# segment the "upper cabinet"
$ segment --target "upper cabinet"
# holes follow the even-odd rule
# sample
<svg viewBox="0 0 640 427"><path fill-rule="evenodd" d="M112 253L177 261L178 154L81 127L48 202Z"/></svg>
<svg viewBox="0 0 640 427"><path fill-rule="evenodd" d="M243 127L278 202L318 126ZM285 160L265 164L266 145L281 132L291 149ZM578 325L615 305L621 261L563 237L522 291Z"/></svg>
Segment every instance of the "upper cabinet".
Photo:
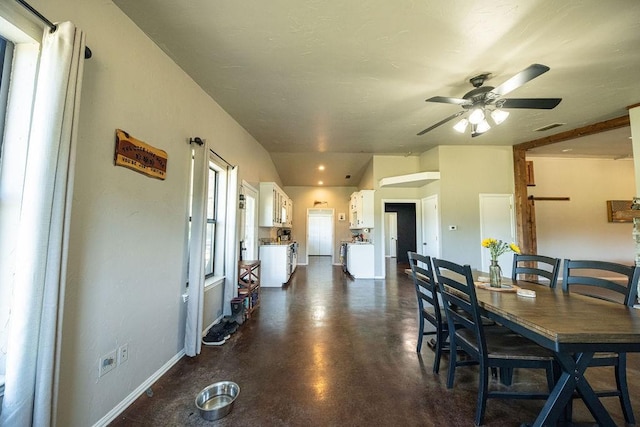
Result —
<svg viewBox="0 0 640 427"><path fill-rule="evenodd" d="M260 184L260 205L259 226L264 227L291 227L292 223L293 209L291 200L281 188L275 182L264 182Z"/></svg>
<svg viewBox="0 0 640 427"><path fill-rule="evenodd" d="M349 220L351 229L374 228L374 190L362 190L357 192L352 193L350 199Z"/></svg>

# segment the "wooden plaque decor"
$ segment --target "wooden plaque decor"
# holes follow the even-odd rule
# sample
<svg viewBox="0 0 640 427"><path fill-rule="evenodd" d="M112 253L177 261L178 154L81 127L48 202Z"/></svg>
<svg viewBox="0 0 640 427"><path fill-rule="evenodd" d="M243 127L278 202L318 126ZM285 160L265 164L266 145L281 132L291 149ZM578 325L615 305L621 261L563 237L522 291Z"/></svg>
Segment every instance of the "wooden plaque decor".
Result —
<svg viewBox="0 0 640 427"><path fill-rule="evenodd" d="M116 143L114 157L115 165L126 167L151 177L164 180L166 176L167 154L165 151L155 148L147 144L132 137L126 132L120 129L116 129Z"/></svg>
<svg viewBox="0 0 640 427"><path fill-rule="evenodd" d="M640 210L636 210L632 209L632 200L607 200L607 206L608 222L633 222L633 217L640 217Z"/></svg>

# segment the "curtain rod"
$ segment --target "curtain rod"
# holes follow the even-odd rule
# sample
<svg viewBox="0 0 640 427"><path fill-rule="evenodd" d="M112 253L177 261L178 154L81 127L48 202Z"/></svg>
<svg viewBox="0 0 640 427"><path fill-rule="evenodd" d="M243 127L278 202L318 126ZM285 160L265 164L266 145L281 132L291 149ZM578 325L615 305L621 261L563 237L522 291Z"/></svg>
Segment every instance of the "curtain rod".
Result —
<svg viewBox="0 0 640 427"><path fill-rule="evenodd" d="M209 149L209 151L220 159L230 167L233 169L237 166L233 165L230 163L225 159L213 150L211 149Z"/></svg>
<svg viewBox="0 0 640 427"><path fill-rule="evenodd" d="M57 30L57 26L48 19L24 0L14 0L19 4L30 12L38 18L50 28L51 32L55 32ZM84 56L86 60L92 57L92 53L91 49L87 46L85 46L85 54Z"/></svg>

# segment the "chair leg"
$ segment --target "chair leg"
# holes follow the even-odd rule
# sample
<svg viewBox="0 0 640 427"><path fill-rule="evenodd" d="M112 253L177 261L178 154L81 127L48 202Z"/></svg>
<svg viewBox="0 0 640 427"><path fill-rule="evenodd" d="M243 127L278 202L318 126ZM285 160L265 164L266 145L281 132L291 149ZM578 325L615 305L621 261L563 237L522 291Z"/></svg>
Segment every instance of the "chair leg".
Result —
<svg viewBox="0 0 640 427"><path fill-rule="evenodd" d="M476 412L475 425L478 426L482 425L485 413L487 397L488 393L489 374L489 370L481 361L479 372L479 386Z"/></svg>
<svg viewBox="0 0 640 427"><path fill-rule="evenodd" d="M456 348L455 341L450 338L450 346L451 350L450 353L448 373L447 384L447 388L449 389L453 388L454 379L457 360L457 353Z"/></svg>
<svg viewBox="0 0 640 427"><path fill-rule="evenodd" d="M420 353L424 334L424 318L420 314L419 323L420 323L418 335L418 339L416 352Z"/></svg>
<svg viewBox="0 0 640 427"><path fill-rule="evenodd" d="M437 374L439 373L440 362L442 355L444 347L448 334L443 333L443 332L439 327L436 331L436 338L435 357L434 361L433 372Z"/></svg>
<svg viewBox="0 0 640 427"><path fill-rule="evenodd" d="M499 369L499 374L500 382L504 385L508 386L512 385L513 379L513 368L502 367L500 368ZM496 368L491 368L494 369Z"/></svg>
<svg viewBox="0 0 640 427"><path fill-rule="evenodd" d="M624 417L627 424L633 425L635 424L635 420L630 400L626 375L626 353L620 353L618 356L618 363L615 367L615 372L617 388L620 393L620 402Z"/></svg>

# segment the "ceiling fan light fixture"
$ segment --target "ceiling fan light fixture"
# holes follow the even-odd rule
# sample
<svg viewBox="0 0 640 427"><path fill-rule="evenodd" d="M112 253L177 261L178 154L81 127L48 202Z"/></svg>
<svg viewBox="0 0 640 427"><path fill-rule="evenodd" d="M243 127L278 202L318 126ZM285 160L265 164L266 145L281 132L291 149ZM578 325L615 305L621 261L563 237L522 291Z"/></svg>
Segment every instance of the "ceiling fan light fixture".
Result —
<svg viewBox="0 0 640 427"><path fill-rule="evenodd" d="M460 133L464 133L469 123L470 122L466 119L464 118L459 121L453 127L454 130Z"/></svg>
<svg viewBox="0 0 640 427"><path fill-rule="evenodd" d="M481 134L489 130L491 127L487 121L488 120L482 120L481 122L477 124L476 129L475 128L476 132L477 133Z"/></svg>
<svg viewBox="0 0 640 427"><path fill-rule="evenodd" d="M470 123L476 125L485 120L485 115L483 109L480 107L476 108L474 108L471 112L468 119Z"/></svg>
<svg viewBox="0 0 640 427"><path fill-rule="evenodd" d="M499 109L497 109L491 112L491 116L493 120L496 125L499 125L506 120L510 113L506 111Z"/></svg>

